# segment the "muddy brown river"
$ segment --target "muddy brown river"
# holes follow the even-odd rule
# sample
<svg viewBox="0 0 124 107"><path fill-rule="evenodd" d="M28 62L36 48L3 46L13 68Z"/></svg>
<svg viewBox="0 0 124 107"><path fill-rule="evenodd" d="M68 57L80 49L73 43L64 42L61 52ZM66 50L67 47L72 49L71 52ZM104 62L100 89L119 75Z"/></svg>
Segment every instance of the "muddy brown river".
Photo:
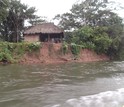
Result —
<svg viewBox="0 0 124 107"><path fill-rule="evenodd" d="M0 107L123 107L124 105L124 62L122 61L115 61L113 62L103 62L81 63L69 63L53 65L0 65Z"/></svg>

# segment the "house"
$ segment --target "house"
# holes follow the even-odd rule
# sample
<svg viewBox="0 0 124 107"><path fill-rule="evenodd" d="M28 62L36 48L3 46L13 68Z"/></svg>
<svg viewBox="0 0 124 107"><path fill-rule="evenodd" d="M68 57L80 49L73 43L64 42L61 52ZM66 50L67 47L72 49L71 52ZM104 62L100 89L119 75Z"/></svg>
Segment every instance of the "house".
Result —
<svg viewBox="0 0 124 107"><path fill-rule="evenodd" d="M25 30L23 34L24 34L24 41L33 42L38 42L36 41L45 42L52 42L57 43L62 41L64 37L64 31L55 25L53 24L55 23L44 23L40 24L33 26L26 30Z"/></svg>

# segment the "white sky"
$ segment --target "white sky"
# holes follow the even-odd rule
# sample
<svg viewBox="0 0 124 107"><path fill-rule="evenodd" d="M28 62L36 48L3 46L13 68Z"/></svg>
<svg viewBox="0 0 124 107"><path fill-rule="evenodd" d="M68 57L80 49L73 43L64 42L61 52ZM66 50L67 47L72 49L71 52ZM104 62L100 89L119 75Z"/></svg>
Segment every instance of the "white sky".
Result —
<svg viewBox="0 0 124 107"><path fill-rule="evenodd" d="M36 7L37 11L37 15L42 16L43 16L47 17L49 21L53 18L55 17L55 15L64 13L70 10L68 9L71 9L72 5L78 0L21 0L21 2L27 4L28 6L32 6Z"/></svg>
<svg viewBox="0 0 124 107"><path fill-rule="evenodd" d="M37 11L37 15L40 16L44 16L48 18L48 21L52 21L52 17L53 19L55 15L60 14L67 12L71 9L72 5L78 1L81 1L79 0L21 0L21 2L27 4L28 6L32 6L36 7ZM114 0L112 1L120 2L120 5L124 7L124 0ZM123 12L124 10L120 11L119 9L118 13L119 11L120 16L124 18L124 12Z"/></svg>

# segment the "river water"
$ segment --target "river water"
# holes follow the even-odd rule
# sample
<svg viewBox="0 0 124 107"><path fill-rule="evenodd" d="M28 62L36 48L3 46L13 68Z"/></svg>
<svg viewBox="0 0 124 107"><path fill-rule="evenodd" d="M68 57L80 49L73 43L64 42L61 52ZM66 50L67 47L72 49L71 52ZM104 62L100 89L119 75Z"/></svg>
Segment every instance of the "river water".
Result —
<svg viewBox="0 0 124 107"><path fill-rule="evenodd" d="M0 107L124 107L124 62L119 62L115 61L117 62L107 62L85 63L72 63L55 65L1 65L0 68Z"/></svg>

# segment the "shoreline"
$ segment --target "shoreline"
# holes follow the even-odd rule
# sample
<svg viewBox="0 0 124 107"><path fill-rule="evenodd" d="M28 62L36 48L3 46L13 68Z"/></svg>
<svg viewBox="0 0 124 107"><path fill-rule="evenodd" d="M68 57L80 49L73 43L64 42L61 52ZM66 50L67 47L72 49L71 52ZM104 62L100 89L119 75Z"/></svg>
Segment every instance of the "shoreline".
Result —
<svg viewBox="0 0 124 107"><path fill-rule="evenodd" d="M44 43L42 47L39 52L40 53L35 54L33 53L29 54L25 54L20 61L20 63L29 64L54 64L63 63L78 62L85 62L83 63L92 62L105 61L109 61L110 59L109 57L104 54L102 54L98 55L95 51L88 49L81 49L79 54L76 56L73 55L70 49L67 50L69 51L65 54L62 53L61 48L62 44L61 43L59 44L52 44L51 48L50 45L48 43Z"/></svg>
<svg viewBox="0 0 124 107"><path fill-rule="evenodd" d="M56 58L52 58L52 56L45 58L43 58L43 59L39 57L31 56L30 57L27 55L24 56L24 58L21 58L23 59L19 61L19 64L25 64L29 65L36 64L46 64L44 65L51 64L57 64L70 63L74 63L72 62L77 63L84 63L97 62L110 61L110 58L107 56L103 54L101 55L94 56L91 54L88 56L89 55L87 54L82 54L84 55L82 56L81 57L82 53L81 55L80 53L80 57L76 59L72 58L72 55L67 55ZM83 57L85 55L89 57ZM91 52L92 54L92 51Z"/></svg>
<svg viewBox="0 0 124 107"><path fill-rule="evenodd" d="M77 62L84 63L92 62L105 61L110 61L110 59L107 55L103 54L98 54L94 51L90 49L80 49L80 52L77 54L76 55L72 53L72 51L68 46L67 50L68 51L64 54L62 50L62 44L60 43L54 44L56 43L51 44L47 43L43 43L38 52L32 51L33 52L24 53L22 57L21 55L21 58L17 59L15 59L15 62L12 62L12 63L21 64L28 64L26 65L31 64L53 64L70 63L74 62L77 63L75 62L79 63ZM11 64L11 62L6 62L8 61L7 60L3 60L3 62L0 62L0 64L5 64L5 65L10 63ZM16 56L14 57L16 58Z"/></svg>

